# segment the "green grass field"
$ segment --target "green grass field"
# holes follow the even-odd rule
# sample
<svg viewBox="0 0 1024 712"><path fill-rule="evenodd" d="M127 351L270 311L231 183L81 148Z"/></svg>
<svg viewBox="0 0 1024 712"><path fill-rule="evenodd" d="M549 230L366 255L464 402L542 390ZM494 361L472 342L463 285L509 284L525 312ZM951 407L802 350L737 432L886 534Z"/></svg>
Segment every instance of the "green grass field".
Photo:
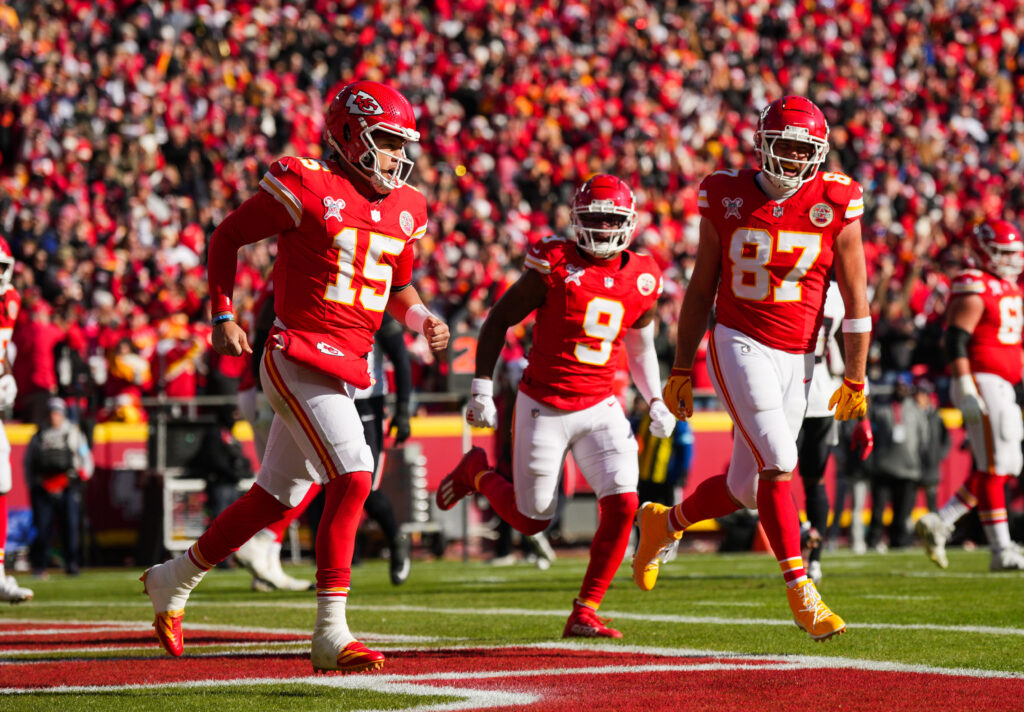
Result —
<svg viewBox="0 0 1024 712"><path fill-rule="evenodd" d="M625 635L621 641L574 641L579 646L679 649L688 655L729 653L750 656L805 656L959 670L999 671L1024 674L1024 574L989 574L987 551L950 550L950 569L940 572L919 550L857 556L844 551L826 554L822 598L849 623L846 635L818 644L792 624L776 562L766 554L727 555L684 553L665 566L656 588L647 594L632 586L628 564L623 565L601 609ZM560 642L562 628L586 566L585 551L575 555L563 555L545 572L525 564L497 569L483 562L415 560L410 580L401 588L390 585L385 561L369 561L354 570L348 620L355 635L377 649L400 651L527 646ZM359 687L345 692L307 682L225 685L161 686L105 692L47 692L0 697L3 710L210 709L278 710L447 709L459 698L366 689L365 675L322 677L341 681L334 685ZM213 570L191 597L185 619L186 657L228 655L248 659L272 651L286 656L308 675L308 643L301 641L240 646L189 648L189 640L210 625L310 633L316 612L312 593L256 593L249 589L249 575L241 570ZM77 578L23 579L37 594L32 603L0 609L0 632L15 621L54 622L111 621L147 625L153 616L134 569L87 571ZM165 657L155 640L128 650L55 646L43 652L24 651L0 635L0 688L17 686L3 671L24 662L49 666L54 684L64 682L65 661L94 664L109 657L131 670L142 670ZM310 567L288 567L293 575L311 576Z"/></svg>

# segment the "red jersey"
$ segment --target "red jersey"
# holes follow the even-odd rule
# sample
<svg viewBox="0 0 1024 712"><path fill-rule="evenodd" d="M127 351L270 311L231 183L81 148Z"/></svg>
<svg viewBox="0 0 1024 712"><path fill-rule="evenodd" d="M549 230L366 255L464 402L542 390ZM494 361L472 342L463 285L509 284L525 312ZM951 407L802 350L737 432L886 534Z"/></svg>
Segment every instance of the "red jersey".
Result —
<svg viewBox="0 0 1024 712"><path fill-rule="evenodd" d="M21 297L14 287L9 286L7 290L0 294L0 361L6 360L7 350L10 343L14 328L21 307Z"/></svg>
<svg viewBox="0 0 1024 712"><path fill-rule="evenodd" d="M952 282L951 299L972 295L979 295L984 303L984 310L968 344L968 357L971 371L996 374L1014 385L1022 379L1022 328L1024 324L1024 307L1021 290L1015 283L976 269L970 269L958 275Z"/></svg>
<svg viewBox="0 0 1024 712"><path fill-rule="evenodd" d="M842 173L820 173L780 203L767 196L755 180L757 169L717 171L703 180L698 194L699 213L713 224L720 238L722 268L716 301L716 320L773 348L794 353L812 353L820 326L828 273L833 263L835 238L845 226L860 218L864 210L863 191L858 183Z"/></svg>
<svg viewBox="0 0 1024 712"><path fill-rule="evenodd" d="M246 202L219 226L212 239L209 275L214 312L229 308L235 260L226 260L226 251L278 233L278 253L273 272L276 316L288 328L330 335L357 355L364 356L371 348L392 288L411 284L414 254L411 245L425 234L427 219L426 200L418 190L406 185L370 202L348 180L338 162L286 156L275 163L259 182L262 193Z"/></svg>
<svg viewBox="0 0 1024 712"><path fill-rule="evenodd" d="M595 264L579 253L574 242L559 237L549 237L534 245L526 255L525 265L541 275L547 287L545 301L537 310L528 365L520 382L520 389L529 396L552 407L565 410L581 410L599 402L613 393L624 332L654 305L663 288L661 272L653 258L626 251L606 264Z"/></svg>

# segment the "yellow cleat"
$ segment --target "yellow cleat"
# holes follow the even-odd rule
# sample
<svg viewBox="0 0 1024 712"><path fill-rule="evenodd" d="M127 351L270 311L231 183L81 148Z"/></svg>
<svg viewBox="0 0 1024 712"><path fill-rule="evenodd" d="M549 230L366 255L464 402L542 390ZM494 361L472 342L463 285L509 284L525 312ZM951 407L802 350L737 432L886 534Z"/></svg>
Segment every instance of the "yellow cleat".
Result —
<svg viewBox="0 0 1024 712"><path fill-rule="evenodd" d="M846 629L846 625L842 618L831 611L823 601L813 582L809 579L794 587L787 589L787 597L797 625L804 630L816 641L826 640L837 634L843 634Z"/></svg>
<svg viewBox="0 0 1024 712"><path fill-rule="evenodd" d="M683 535L682 531L670 532L668 524L668 514L671 508L658 503L646 502L639 509L636 519L639 530L638 544L632 562L633 580L641 590L648 591L653 589L656 583L659 571L660 563L670 560L674 555L679 541Z"/></svg>

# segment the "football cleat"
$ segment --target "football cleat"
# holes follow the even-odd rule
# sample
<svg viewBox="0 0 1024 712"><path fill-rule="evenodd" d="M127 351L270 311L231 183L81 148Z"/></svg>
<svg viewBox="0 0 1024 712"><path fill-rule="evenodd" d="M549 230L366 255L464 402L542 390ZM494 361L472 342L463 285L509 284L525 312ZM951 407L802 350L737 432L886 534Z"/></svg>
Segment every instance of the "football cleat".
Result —
<svg viewBox="0 0 1024 712"><path fill-rule="evenodd" d="M787 589L788 602L793 613L796 624L810 635L813 640L820 641L827 640L834 635L844 633L847 625L838 615L834 614L822 600L813 581L808 579L793 587Z"/></svg>
<svg viewBox="0 0 1024 712"><path fill-rule="evenodd" d="M822 578L822 570L820 561L814 560L808 563L806 571L809 578L814 582L816 586L820 585Z"/></svg>
<svg viewBox="0 0 1024 712"><path fill-rule="evenodd" d="M330 636L323 632L315 630L313 636L311 657L314 673L337 672L344 674L382 669L386 657L382 653L368 649L364 644L354 640L350 641L339 650L337 646L331 643Z"/></svg>
<svg viewBox="0 0 1024 712"><path fill-rule="evenodd" d="M309 591L313 581L296 579L284 572L280 562L279 548L272 546L273 540L267 535L258 533L243 544L234 554L235 560L252 574L254 581L253 590L268 590ZM262 584L255 584L258 579Z"/></svg>
<svg viewBox="0 0 1024 712"><path fill-rule="evenodd" d="M389 556L390 559L389 564L390 578L393 585L401 585L407 580L411 569L410 546L409 538L407 534L399 534L391 544Z"/></svg>
<svg viewBox="0 0 1024 712"><path fill-rule="evenodd" d="M475 491L473 481L479 473L488 470L487 456L482 448L475 446L463 455L453 471L442 480L436 495L437 506L442 510L449 510L454 507L456 503L466 496Z"/></svg>
<svg viewBox="0 0 1024 712"><path fill-rule="evenodd" d="M34 595L32 590L18 585L14 577L0 575L0 601L9 602L13 604L24 602L32 599Z"/></svg>
<svg viewBox="0 0 1024 712"><path fill-rule="evenodd" d="M636 520L639 531L639 538L632 562L633 580L641 590L648 591L653 589L656 583L661 563L666 562L675 556L678 544L683 535L682 531L670 532L668 522L670 507L652 502L645 502L638 511Z"/></svg>
<svg viewBox="0 0 1024 712"><path fill-rule="evenodd" d="M994 572L1005 571L1019 571L1024 570L1024 557L1019 548L1011 544L1011 546L1000 551L992 553L990 564L990 571Z"/></svg>
<svg viewBox="0 0 1024 712"><path fill-rule="evenodd" d="M174 584L163 581L163 572L167 567L161 563L146 570L139 580L143 583L144 593L150 597L155 612L154 629L163 648L172 656L181 656L183 652L183 643L182 622L184 614L184 603L188 596L188 591L180 591ZM178 605L179 600L181 606L170 608Z"/></svg>
<svg viewBox="0 0 1024 712"><path fill-rule="evenodd" d="M622 638L622 632L606 626L612 619L599 617L595 610L587 606L574 603L574 608L567 621L563 633L563 638L580 637L590 638L595 637Z"/></svg>
<svg viewBox="0 0 1024 712"><path fill-rule="evenodd" d="M941 568L945 570L948 566L948 560L945 549L945 545L953 531L953 527L946 524L935 512L929 512L920 518L915 525L915 531L922 541L928 558Z"/></svg>

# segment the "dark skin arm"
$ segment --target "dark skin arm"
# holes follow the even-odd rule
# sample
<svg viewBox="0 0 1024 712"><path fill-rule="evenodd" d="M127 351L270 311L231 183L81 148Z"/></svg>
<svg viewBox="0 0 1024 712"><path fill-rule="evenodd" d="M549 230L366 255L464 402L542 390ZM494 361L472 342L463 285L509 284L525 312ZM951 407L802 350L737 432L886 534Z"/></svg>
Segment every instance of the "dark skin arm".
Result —
<svg viewBox="0 0 1024 712"><path fill-rule="evenodd" d="M491 379L501 351L504 345L506 332L512 326L520 322L545 302L547 287L539 273L531 269L525 272L505 293L490 311L481 329L477 345L475 377Z"/></svg>
<svg viewBox="0 0 1024 712"><path fill-rule="evenodd" d="M708 321L715 297L721 272L721 253L720 240L714 225L707 219L701 217L699 244L692 279L686 290L677 328L677 344L674 367L685 368L692 368L697 349L707 329Z"/></svg>

